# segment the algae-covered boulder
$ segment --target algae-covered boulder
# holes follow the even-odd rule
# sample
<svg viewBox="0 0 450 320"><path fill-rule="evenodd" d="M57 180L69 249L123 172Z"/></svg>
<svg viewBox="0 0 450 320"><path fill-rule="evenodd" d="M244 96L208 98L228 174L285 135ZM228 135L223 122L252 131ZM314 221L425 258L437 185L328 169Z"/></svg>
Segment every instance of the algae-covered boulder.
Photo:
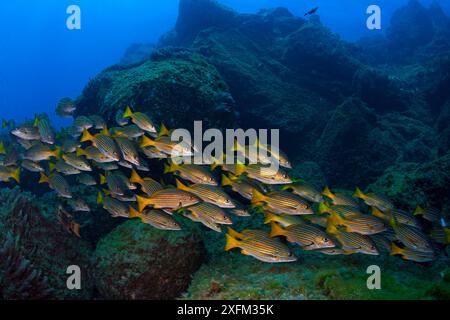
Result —
<svg viewBox="0 0 450 320"><path fill-rule="evenodd" d="M431 207L435 207L442 210L442 212L448 216L450 213L450 193L448 192L450 183L450 152L436 160L422 164L412 163L403 163L390 167L375 183L370 186L370 189L385 194L392 199L399 207L407 209L413 209L418 205Z"/></svg>
<svg viewBox="0 0 450 320"><path fill-rule="evenodd" d="M77 101L78 115L91 115L93 110L113 123L118 110L122 110L128 105L132 106L137 111L146 112L158 123L163 122L170 127L179 128L191 128L194 120L202 120L205 127L226 128L233 127L236 121L236 115L234 111L234 102L228 92L228 88L215 68L200 56L184 49L171 49L167 48L154 52L151 59L137 65L127 66L114 66L104 71L90 81Z"/></svg>
<svg viewBox="0 0 450 320"><path fill-rule="evenodd" d="M83 240L68 232L62 225L57 222L55 206L48 212L45 207L40 206L40 201L26 194L21 193L17 188L13 190L3 189L0 195L2 206L0 214L0 295L5 299L89 299L93 297L94 286L91 274L90 256L92 251L89 245ZM68 289L67 282L71 274L67 273L69 266L79 266L81 273L81 289Z"/></svg>
<svg viewBox="0 0 450 320"><path fill-rule="evenodd" d="M192 275L199 267L201 263L204 249L202 243L196 235L188 231L162 231L137 221L127 221L115 229L98 243L94 256L96 285L102 297L109 299L175 299L188 288Z"/></svg>

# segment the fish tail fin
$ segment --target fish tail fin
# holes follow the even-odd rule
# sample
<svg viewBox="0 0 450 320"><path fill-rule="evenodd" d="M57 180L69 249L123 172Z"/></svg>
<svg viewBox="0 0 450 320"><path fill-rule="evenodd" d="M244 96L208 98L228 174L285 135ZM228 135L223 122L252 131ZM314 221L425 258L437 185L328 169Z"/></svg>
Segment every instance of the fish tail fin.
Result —
<svg viewBox="0 0 450 320"><path fill-rule="evenodd" d="M236 231L230 227L228 227L227 230L229 235L230 235L235 238L242 238L242 234Z"/></svg>
<svg viewBox="0 0 450 320"><path fill-rule="evenodd" d="M78 157L82 156L86 156L87 154L85 150L81 148L76 148L76 154Z"/></svg>
<svg viewBox="0 0 450 320"><path fill-rule="evenodd" d="M62 151L60 147L58 146L56 146L54 152L53 150L53 154L56 159L60 159L62 155Z"/></svg>
<svg viewBox="0 0 450 320"><path fill-rule="evenodd" d="M170 131L164 124L165 123L161 123L160 130L159 129L158 137L167 136L169 136L171 132Z"/></svg>
<svg viewBox="0 0 450 320"><path fill-rule="evenodd" d="M322 193L324 195L331 199L333 199L335 196L331 191L328 186L326 186Z"/></svg>
<svg viewBox="0 0 450 320"><path fill-rule="evenodd" d="M328 214L331 211L329 206L323 201L322 200L319 204L319 213L322 214L327 212Z"/></svg>
<svg viewBox="0 0 450 320"><path fill-rule="evenodd" d="M108 196L108 195L112 194L110 193L112 192L106 189L102 189L103 194Z"/></svg>
<svg viewBox="0 0 450 320"><path fill-rule="evenodd" d="M171 169L170 165L165 164L164 167L164 174L171 173Z"/></svg>
<svg viewBox="0 0 450 320"><path fill-rule="evenodd" d="M40 178L38 183L48 183L49 181L49 179L44 173L40 172Z"/></svg>
<svg viewBox="0 0 450 320"><path fill-rule="evenodd" d="M0 141L0 154L4 154L2 155L6 154L6 149L3 141Z"/></svg>
<svg viewBox="0 0 450 320"><path fill-rule="evenodd" d="M104 200L104 197L102 192L100 190L97 195L97 201L96 199L97 204L103 204Z"/></svg>
<svg viewBox="0 0 450 320"><path fill-rule="evenodd" d="M392 213L389 217L389 226L390 226L395 230L397 227L397 222L393 214Z"/></svg>
<svg viewBox="0 0 450 320"><path fill-rule="evenodd" d="M402 249L399 247L394 243L391 244L390 254L391 256L399 254L403 254L403 249Z"/></svg>
<svg viewBox="0 0 450 320"><path fill-rule="evenodd" d="M236 175L239 176L246 172L246 167L245 165L241 163L237 163L235 166Z"/></svg>
<svg viewBox="0 0 450 320"><path fill-rule="evenodd" d="M413 214L416 215L423 215L425 213L425 209L420 206L417 206Z"/></svg>
<svg viewBox="0 0 450 320"><path fill-rule="evenodd" d="M50 161L48 167L49 165L49 171L51 172L55 170L56 164L51 162Z"/></svg>
<svg viewBox="0 0 450 320"><path fill-rule="evenodd" d="M337 234L338 232L338 230L335 224L332 223L328 223L327 225L326 232L329 234L334 235L332 234Z"/></svg>
<svg viewBox="0 0 450 320"><path fill-rule="evenodd" d="M255 204L266 201L265 200L265 198L264 194L255 189L253 189L252 194L251 204Z"/></svg>
<svg viewBox="0 0 450 320"><path fill-rule="evenodd" d="M103 135L106 136L111 136L110 132L106 126L99 132Z"/></svg>
<svg viewBox="0 0 450 320"><path fill-rule="evenodd" d="M143 213L136 210L134 207L130 206L129 209L129 217L130 219L137 218L141 218L143 215Z"/></svg>
<svg viewBox="0 0 450 320"><path fill-rule="evenodd" d="M272 237L280 236L285 235L285 231L281 226L276 223L272 222L271 225L271 231L269 236Z"/></svg>
<svg viewBox="0 0 450 320"><path fill-rule="evenodd" d="M175 179L176 181L176 187L181 190L188 191L190 190L190 188L182 183L182 182L177 179Z"/></svg>
<svg viewBox="0 0 450 320"><path fill-rule="evenodd" d="M136 195L136 200L138 204L138 209L141 213L147 206L147 205L151 204L151 200L147 198L142 197L138 195Z"/></svg>
<svg viewBox="0 0 450 320"><path fill-rule="evenodd" d="M7 121L4 120L6 119L2 119L2 123L1 128L3 129L7 127Z"/></svg>
<svg viewBox="0 0 450 320"><path fill-rule="evenodd" d="M228 186L232 185L232 182L230 178L223 174L222 177L221 185L224 186Z"/></svg>
<svg viewBox="0 0 450 320"><path fill-rule="evenodd" d="M357 186L356 189L353 195L353 197L359 198L362 199L366 196L365 195Z"/></svg>
<svg viewBox="0 0 450 320"><path fill-rule="evenodd" d="M98 184L102 185L107 183L106 177L104 175L100 174L99 177L100 175L100 183Z"/></svg>
<svg viewBox="0 0 450 320"><path fill-rule="evenodd" d="M80 140L80 142L92 141L94 140L94 136L91 134L90 133L87 129L84 129L83 132L82 136Z"/></svg>
<svg viewBox="0 0 450 320"><path fill-rule="evenodd" d="M130 107L131 106L127 106L123 115L121 116L124 118L129 118L133 116L133 112Z"/></svg>
<svg viewBox="0 0 450 320"><path fill-rule="evenodd" d="M446 236L446 243L449 244L450 244L450 228L444 228L444 232Z"/></svg>
<svg viewBox="0 0 450 320"><path fill-rule="evenodd" d="M265 212L264 214L265 220L264 219L264 224L266 224L270 223L274 221L275 215L269 212Z"/></svg>
<svg viewBox="0 0 450 320"><path fill-rule="evenodd" d="M386 216L382 211L375 207L372 207L371 214L376 217L384 219L386 218Z"/></svg>
<svg viewBox="0 0 450 320"><path fill-rule="evenodd" d="M75 235L79 238L81 238L80 231L80 224L76 223L73 224L73 228L72 230Z"/></svg>
<svg viewBox="0 0 450 320"><path fill-rule="evenodd" d="M35 113L35 116L33 126L36 127L39 125L39 118Z"/></svg>
<svg viewBox="0 0 450 320"><path fill-rule="evenodd" d="M140 144L140 148L144 148L149 146L153 146L155 143L155 141L144 135L142 139Z"/></svg>
<svg viewBox="0 0 450 320"><path fill-rule="evenodd" d="M240 246L240 243L233 234L237 233L237 232L230 228L228 228L228 232L226 235L226 243L224 249L226 251L228 251L234 248L236 248Z"/></svg>
<svg viewBox="0 0 450 320"><path fill-rule="evenodd" d="M131 183L135 183L142 184L143 180L139 175L136 170L133 169L131 174L130 181Z"/></svg>
<svg viewBox="0 0 450 320"><path fill-rule="evenodd" d="M19 167L11 173L11 178L12 178L18 183L20 183L20 169Z"/></svg>

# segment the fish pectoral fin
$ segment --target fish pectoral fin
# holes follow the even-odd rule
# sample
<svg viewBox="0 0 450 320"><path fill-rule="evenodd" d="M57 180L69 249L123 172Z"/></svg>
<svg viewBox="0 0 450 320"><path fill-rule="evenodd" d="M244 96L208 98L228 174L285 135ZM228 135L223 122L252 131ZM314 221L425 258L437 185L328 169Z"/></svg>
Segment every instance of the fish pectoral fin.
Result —
<svg viewBox="0 0 450 320"><path fill-rule="evenodd" d="M251 255L249 253L244 250L241 250L241 254L247 255Z"/></svg>

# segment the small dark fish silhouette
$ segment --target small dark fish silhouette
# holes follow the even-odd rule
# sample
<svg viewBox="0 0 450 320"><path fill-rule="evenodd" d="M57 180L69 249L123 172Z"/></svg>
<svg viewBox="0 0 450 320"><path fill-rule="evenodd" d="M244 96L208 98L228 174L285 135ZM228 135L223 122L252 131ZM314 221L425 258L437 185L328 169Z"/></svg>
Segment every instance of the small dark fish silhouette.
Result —
<svg viewBox="0 0 450 320"><path fill-rule="evenodd" d="M312 14L316 13L319 8L320 7L317 7L312 9L306 13L305 14L304 16L312 15Z"/></svg>

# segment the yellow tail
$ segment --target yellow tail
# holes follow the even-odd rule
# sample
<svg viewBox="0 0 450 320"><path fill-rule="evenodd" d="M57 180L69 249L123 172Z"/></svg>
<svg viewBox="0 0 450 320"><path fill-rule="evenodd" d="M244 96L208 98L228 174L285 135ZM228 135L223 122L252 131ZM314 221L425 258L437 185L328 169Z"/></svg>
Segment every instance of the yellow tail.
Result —
<svg viewBox="0 0 450 320"><path fill-rule="evenodd" d="M20 168L18 168L11 173L11 178L12 178L18 183L20 183Z"/></svg>
<svg viewBox="0 0 450 320"><path fill-rule="evenodd" d="M446 236L446 243L449 244L450 244L450 228L444 228L444 232Z"/></svg>
<svg viewBox="0 0 450 320"><path fill-rule="evenodd" d="M413 214L416 215L423 215L425 212L425 208L424 210L421 206L417 206Z"/></svg>
<svg viewBox="0 0 450 320"><path fill-rule="evenodd" d="M125 111L122 117L125 118L129 118L133 116L133 112L129 106L127 106Z"/></svg>
<svg viewBox="0 0 450 320"><path fill-rule="evenodd" d="M72 229L73 233L78 237L81 238L80 231L80 224L74 223L73 222Z"/></svg>
<svg viewBox="0 0 450 320"><path fill-rule="evenodd" d="M246 166L243 164L239 163L238 162L235 166L236 175L239 176L245 173L246 171Z"/></svg>
<svg viewBox="0 0 450 320"><path fill-rule="evenodd" d="M372 207L371 214L376 217L383 219L386 219L387 218L386 214L381 211L377 208L376 207Z"/></svg>
<svg viewBox="0 0 450 320"><path fill-rule="evenodd" d="M365 195L357 186L356 189L353 195L353 197L359 198L362 199L366 198L365 197Z"/></svg>
<svg viewBox="0 0 450 320"><path fill-rule="evenodd" d="M181 190L188 191L190 191L190 188L182 183L182 182L177 179L175 179L176 181L176 187Z"/></svg>
<svg viewBox="0 0 450 320"><path fill-rule="evenodd" d="M269 236L272 237L281 236L286 234L286 232L281 226L276 223L271 222L271 232Z"/></svg>
<svg viewBox="0 0 450 320"><path fill-rule="evenodd" d="M138 210L141 212L152 202L151 199L142 197L137 195L136 196L136 200L138 204Z"/></svg>
<svg viewBox="0 0 450 320"><path fill-rule="evenodd" d="M106 177L104 175L100 174L100 183L98 184L102 185L107 183Z"/></svg>
<svg viewBox="0 0 450 320"><path fill-rule="evenodd" d="M109 136L111 135L107 127L105 126L101 131L100 133L105 136Z"/></svg>
<svg viewBox="0 0 450 320"><path fill-rule="evenodd" d="M129 217L130 219L137 218L141 218L143 217L143 213L140 212L135 209L131 206L129 208Z"/></svg>
<svg viewBox="0 0 450 320"><path fill-rule="evenodd" d="M334 199L335 196L331 191L328 186L326 186L322 193L324 195L331 199Z"/></svg>
<svg viewBox="0 0 450 320"><path fill-rule="evenodd" d="M226 251L228 251L234 248L238 248L240 246L240 242L235 238L229 234L226 234L226 243L224 249Z"/></svg>
<svg viewBox="0 0 450 320"><path fill-rule="evenodd" d="M0 141L0 154L4 154L2 155L6 154L6 149L4 144L3 141Z"/></svg>
<svg viewBox="0 0 450 320"><path fill-rule="evenodd" d="M38 183L48 183L49 181L49 179L44 173L40 172L40 178Z"/></svg>
<svg viewBox="0 0 450 320"><path fill-rule="evenodd" d="M91 135L87 129L84 129L83 132L82 136L80 140L80 142L92 141L94 140L94 136L92 134Z"/></svg>
<svg viewBox="0 0 450 320"><path fill-rule="evenodd" d="M264 224L267 224L275 221L276 217L275 215L269 212L265 212L264 217L265 217Z"/></svg>
<svg viewBox="0 0 450 320"><path fill-rule="evenodd" d="M56 164L50 162L49 165L49 171L51 172L55 170Z"/></svg>
<svg viewBox="0 0 450 320"><path fill-rule="evenodd" d="M331 213L331 208L323 201L322 200L319 204L319 212L320 214L327 213Z"/></svg>
<svg viewBox="0 0 450 320"><path fill-rule="evenodd" d="M144 135L142 139L140 144L140 148L144 148L149 146L153 146L155 143L155 141Z"/></svg>
<svg viewBox="0 0 450 320"><path fill-rule="evenodd" d="M60 147L56 146L54 152L53 150L53 155L56 159L60 159L62 155L62 151Z"/></svg>
<svg viewBox="0 0 450 320"><path fill-rule="evenodd" d="M161 123L160 129L158 135L158 137L167 136L169 136L171 133L169 129L163 124L165 123Z"/></svg>
<svg viewBox="0 0 450 320"><path fill-rule="evenodd" d="M104 199L103 194L100 190L97 195L97 201L96 199L97 204L102 204L104 203Z"/></svg>
<svg viewBox="0 0 450 320"><path fill-rule="evenodd" d="M403 253L403 249L402 249L393 243L392 242L391 247L390 254L391 256L399 254L402 255Z"/></svg>
<svg viewBox="0 0 450 320"><path fill-rule="evenodd" d="M265 198L267 198L262 193L255 189L254 188L252 192L252 196L251 203L254 204L259 204L257 203L265 202Z"/></svg>
<svg viewBox="0 0 450 320"><path fill-rule="evenodd" d="M142 184L143 182L143 180L135 170L132 170L131 177L130 176L130 181L131 183L135 183Z"/></svg>
<svg viewBox="0 0 450 320"><path fill-rule="evenodd" d="M231 186L232 184L231 178L230 180L226 175L222 175L222 179L221 184L223 186Z"/></svg>
<svg viewBox="0 0 450 320"><path fill-rule="evenodd" d="M78 157L83 156L87 156L87 155L86 151L80 148L76 148L76 154Z"/></svg>

